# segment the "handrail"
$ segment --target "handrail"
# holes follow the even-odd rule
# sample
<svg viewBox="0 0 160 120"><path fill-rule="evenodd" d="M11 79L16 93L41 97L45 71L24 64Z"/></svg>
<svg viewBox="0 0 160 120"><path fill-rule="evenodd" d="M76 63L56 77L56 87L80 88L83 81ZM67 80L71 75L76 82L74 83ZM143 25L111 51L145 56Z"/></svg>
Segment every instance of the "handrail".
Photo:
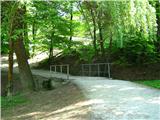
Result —
<svg viewBox="0 0 160 120"><path fill-rule="evenodd" d="M88 74L90 77L92 73L93 73L91 65L92 66L97 66L96 70L97 69L96 73L97 71L97 73L99 77L101 73L108 73L108 77L111 78L110 68L110 64L113 64L111 63L93 63L91 64L81 64L82 69L81 67L82 71L82 75L85 75L83 74L88 72ZM104 65L104 68L105 70L103 71L100 70L102 65ZM86 70L85 69L86 66L88 69L88 71ZM107 72L106 70L106 66L107 68ZM95 69L94 72L95 74Z"/></svg>
<svg viewBox="0 0 160 120"><path fill-rule="evenodd" d="M52 76L52 70L53 72L52 68L54 67L54 72L57 73L57 67L60 67L60 73L63 73L63 67L67 67L67 78L69 81L69 64L64 64L60 65L50 65L50 72Z"/></svg>

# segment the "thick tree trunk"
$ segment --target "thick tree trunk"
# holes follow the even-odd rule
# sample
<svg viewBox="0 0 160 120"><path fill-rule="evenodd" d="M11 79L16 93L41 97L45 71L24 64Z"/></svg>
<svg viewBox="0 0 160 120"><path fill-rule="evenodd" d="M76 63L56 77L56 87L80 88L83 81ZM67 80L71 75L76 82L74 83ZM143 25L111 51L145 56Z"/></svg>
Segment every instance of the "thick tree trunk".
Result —
<svg viewBox="0 0 160 120"><path fill-rule="evenodd" d="M15 41L14 46L15 51L17 58L18 66L21 80L22 86L25 91L28 90L26 91L34 90L35 86L35 85L32 75L29 65L27 60L26 53L24 45L22 38L23 37L19 37L17 41Z"/></svg>
<svg viewBox="0 0 160 120"><path fill-rule="evenodd" d="M8 73L8 85L7 92L7 96L11 96L13 91L13 42L11 39L9 42L9 54L8 58L9 56L8 62L9 60Z"/></svg>
<svg viewBox="0 0 160 120"><path fill-rule="evenodd" d="M23 25L24 29L23 27L24 31L24 41L27 55L27 59L29 59L30 58L29 45L28 32L28 28L26 20ZM26 12L26 6L23 7L25 14Z"/></svg>
<svg viewBox="0 0 160 120"><path fill-rule="evenodd" d="M28 60L30 57L29 46L29 42L27 28L28 30L27 25L27 23L24 23L24 40L26 48L25 46L26 49L27 57Z"/></svg>
<svg viewBox="0 0 160 120"><path fill-rule="evenodd" d="M14 49L16 54L18 65L20 76L21 81L22 85L24 91L29 91L34 90L35 86L35 85L32 75L29 64L28 65L27 57L24 44L23 41L23 34L21 31L21 33L17 35L17 38L14 43ZM14 28L13 26L14 31L20 30L23 29L23 23L24 25L23 19L24 13L24 9L19 8L16 12L16 16L14 18L14 22L13 20Z"/></svg>
<svg viewBox="0 0 160 120"><path fill-rule="evenodd" d="M94 23L94 28L93 32L94 34L93 39L94 37L93 41L93 45L96 53L98 52L96 44L96 27Z"/></svg>

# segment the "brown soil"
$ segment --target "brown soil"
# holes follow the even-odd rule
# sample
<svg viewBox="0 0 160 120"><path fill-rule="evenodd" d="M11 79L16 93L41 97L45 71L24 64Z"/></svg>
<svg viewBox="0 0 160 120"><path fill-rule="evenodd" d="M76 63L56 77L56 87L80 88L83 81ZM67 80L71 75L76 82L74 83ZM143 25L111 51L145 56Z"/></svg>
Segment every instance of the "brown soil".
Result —
<svg viewBox="0 0 160 120"><path fill-rule="evenodd" d="M157 80L155 79L160 80L160 63L156 63L154 64L148 64L136 66L130 65L124 65L126 66L118 65L112 65L111 68L111 77L113 77L115 79L130 80Z"/></svg>
<svg viewBox="0 0 160 120"><path fill-rule="evenodd" d="M69 84L62 86L54 90L46 91L42 91L25 94L25 98L26 98L28 102L21 104L18 105L12 108L3 108L2 111L2 120L40 120L38 119L47 120L88 120L90 116L89 115L89 105L85 103L87 102L87 101L78 87L70 82ZM4 79L4 74L3 76L3 81Z"/></svg>

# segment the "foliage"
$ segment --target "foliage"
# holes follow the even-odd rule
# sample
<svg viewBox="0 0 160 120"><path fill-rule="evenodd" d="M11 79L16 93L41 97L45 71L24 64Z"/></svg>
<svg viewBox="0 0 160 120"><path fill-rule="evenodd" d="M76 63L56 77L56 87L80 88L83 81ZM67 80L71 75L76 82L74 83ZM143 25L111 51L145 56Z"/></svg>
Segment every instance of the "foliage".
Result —
<svg viewBox="0 0 160 120"><path fill-rule="evenodd" d="M88 62L92 62L92 60L95 54L95 52L92 46L90 45L82 45L84 46L80 46L77 51L79 54L80 60L83 60Z"/></svg>
<svg viewBox="0 0 160 120"><path fill-rule="evenodd" d="M131 1L113 2L106 2L106 11L107 10L109 9L111 12L112 26L111 26L114 34L113 38L117 45L117 47L123 47L124 42L129 41L129 39L125 39L126 36L130 36L131 35L136 37L138 35L135 33L139 32L143 33L143 34L147 41L148 40L152 41L155 40L156 34L156 23L155 8L151 6L147 0L142 1L136 0L137 1L129 0ZM107 7L108 5L109 7L108 9Z"/></svg>
<svg viewBox="0 0 160 120"><path fill-rule="evenodd" d="M130 35L131 36L126 36L126 40L127 39L129 40L125 42L123 50L124 56L127 60L128 62L138 64L145 63L149 61L152 61L156 55L155 54L155 50L154 45L152 41L148 41L147 38L144 37L143 34L138 32L137 34L136 32L136 36Z"/></svg>
<svg viewBox="0 0 160 120"><path fill-rule="evenodd" d="M24 21L28 26L21 31L16 31L15 35L11 37L16 38L19 32L28 32L28 40L24 38L25 42L26 48L29 47L30 53L34 55L36 52L43 51L53 52L53 49L58 49L65 54L73 53L71 51L78 51L81 59L92 61L93 56L100 53L101 47L104 46L105 51L110 51L112 56L117 56L117 59L127 63L133 63L137 64L157 60L158 56L160 56L157 50L159 39L158 40L157 20L159 7L156 7L157 1L139 0L133 0L127 1L127 0L116 2L118 1L68 1L32 1L24 3L26 7L26 14L24 18ZM11 11L11 2L2 1L2 36L1 34L2 41L2 46L1 53L8 53L8 44L9 36L8 38L9 26L9 19ZM74 37L87 38L91 38L93 44L85 45L85 42L75 41ZM73 13L73 20L70 19L71 15L71 10ZM103 39L101 40L99 33L100 33L100 28ZM95 42L93 37L95 33ZM87 49L85 52L81 49ZM72 37L72 40L69 39Z"/></svg>

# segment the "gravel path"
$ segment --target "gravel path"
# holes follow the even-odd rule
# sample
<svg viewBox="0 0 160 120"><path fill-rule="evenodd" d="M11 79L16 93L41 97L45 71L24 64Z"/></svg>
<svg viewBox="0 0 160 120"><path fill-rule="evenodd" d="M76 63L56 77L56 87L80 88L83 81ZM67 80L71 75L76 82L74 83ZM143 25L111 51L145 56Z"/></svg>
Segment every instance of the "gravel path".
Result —
<svg viewBox="0 0 160 120"><path fill-rule="evenodd" d="M154 89L141 85L127 81L117 80L110 80L106 78L100 77L86 77L74 76L70 76L70 79L81 88L85 95L92 103L91 109L92 113L91 120L160 120L160 90L156 89ZM49 77L51 76L49 72L48 71L40 70L32 70L33 74L45 76L43 77ZM66 74L53 74L53 76L58 77L66 78Z"/></svg>
<svg viewBox="0 0 160 120"><path fill-rule="evenodd" d="M93 115L91 119L94 120L160 120L160 90L153 89L136 84L128 81L116 80L111 80L104 78L96 77L98 78L92 77L77 77L79 78L74 77L77 78L73 81L80 87L81 87L87 97L95 101L92 105L92 109Z"/></svg>
<svg viewBox="0 0 160 120"><path fill-rule="evenodd" d="M84 94L91 102L91 109L92 113L91 120L160 120L160 90L156 89L154 89L141 85L127 81L117 80L110 80L106 78L100 77L86 77L74 76L70 76L70 79L81 88L84 93ZM51 77L51 75L49 71L41 70L32 70L33 75L39 75L45 77ZM66 74L60 75L62 74L53 74L54 77L66 78Z"/></svg>

